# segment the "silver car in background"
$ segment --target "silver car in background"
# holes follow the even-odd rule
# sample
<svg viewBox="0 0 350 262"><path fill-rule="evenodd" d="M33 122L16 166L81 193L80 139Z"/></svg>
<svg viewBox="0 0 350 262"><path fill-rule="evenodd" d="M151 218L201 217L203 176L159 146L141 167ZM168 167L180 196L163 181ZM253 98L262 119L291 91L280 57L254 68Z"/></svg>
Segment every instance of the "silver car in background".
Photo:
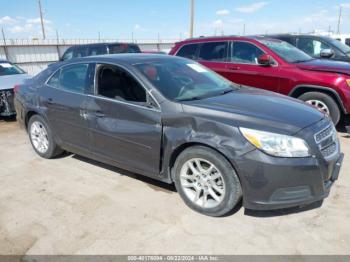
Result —
<svg viewBox="0 0 350 262"><path fill-rule="evenodd" d="M14 98L14 87L23 83L25 79L31 78L26 72L17 66L5 60L0 60L0 116L12 116L16 114L13 102Z"/></svg>

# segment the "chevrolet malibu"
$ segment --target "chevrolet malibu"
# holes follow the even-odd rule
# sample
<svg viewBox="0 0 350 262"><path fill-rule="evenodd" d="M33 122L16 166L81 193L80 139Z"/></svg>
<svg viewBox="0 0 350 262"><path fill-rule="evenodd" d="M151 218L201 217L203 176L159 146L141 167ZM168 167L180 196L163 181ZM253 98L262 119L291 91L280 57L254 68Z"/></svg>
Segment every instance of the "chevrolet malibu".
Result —
<svg viewBox="0 0 350 262"><path fill-rule="evenodd" d="M30 141L36 153L45 158L53 158L65 150L168 183L174 183L181 197L190 208L210 216L221 216L227 214L243 199L243 207L251 209L276 209L304 205L321 200L328 196L332 184L337 180L343 158L334 126L327 116L310 106L291 98L266 91L240 86L230 82L207 68L191 60L163 55L128 54L83 58L53 65L16 90L15 103L19 121L28 131Z"/></svg>

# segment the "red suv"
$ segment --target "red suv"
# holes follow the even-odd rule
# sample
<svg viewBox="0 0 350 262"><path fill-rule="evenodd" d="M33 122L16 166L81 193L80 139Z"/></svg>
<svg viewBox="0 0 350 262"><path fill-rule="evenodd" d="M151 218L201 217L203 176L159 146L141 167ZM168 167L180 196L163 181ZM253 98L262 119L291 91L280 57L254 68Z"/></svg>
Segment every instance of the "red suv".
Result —
<svg viewBox="0 0 350 262"><path fill-rule="evenodd" d="M189 58L197 61L220 74L233 82L248 86L257 87L265 89L298 98L315 106L326 113L330 115L334 123L338 123L342 115L348 115L350 111L350 63L315 59L293 46L284 41L262 37L199 37L201 38L191 39L176 43L176 44L169 54Z"/></svg>

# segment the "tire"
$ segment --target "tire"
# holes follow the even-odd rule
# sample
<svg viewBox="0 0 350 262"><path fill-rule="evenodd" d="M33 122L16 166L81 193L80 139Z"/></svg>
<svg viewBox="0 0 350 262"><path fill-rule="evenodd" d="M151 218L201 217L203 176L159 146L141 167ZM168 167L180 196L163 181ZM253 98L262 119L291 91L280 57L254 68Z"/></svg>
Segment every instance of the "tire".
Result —
<svg viewBox="0 0 350 262"><path fill-rule="evenodd" d="M56 143L53 137L52 131L44 119L44 118L39 115L34 115L29 119L28 126L28 132L29 138L33 148L38 155L44 158L49 159L53 158L64 152ZM38 143L40 139L42 142L42 138L47 141L47 146L40 146L40 142ZM40 132L36 132L35 128L40 128ZM41 145L46 144L46 143L41 143Z"/></svg>
<svg viewBox="0 0 350 262"><path fill-rule="evenodd" d="M192 209L200 213L210 216L217 217L225 215L231 211L238 203L242 197L242 188L238 177L235 171L229 162L219 153L209 148L201 146L194 146L183 151L177 158L172 170L176 188L184 202ZM198 160L201 167L205 172L197 176L197 171L202 169L197 166ZM196 173L189 167L189 163L196 170ZM196 197L199 190L201 191L198 200ZM209 175L208 170L212 166L212 170ZM216 197L212 197L214 193ZM220 176L220 178L215 178Z"/></svg>
<svg viewBox="0 0 350 262"><path fill-rule="evenodd" d="M298 97L298 99L313 105L321 109L323 109L315 104L316 103L320 102L319 106L320 105L324 105L328 108L328 113L334 124L334 125L338 125L341 116L341 112L337 104L332 97L326 94L319 92L307 92ZM327 113L325 110L321 110L323 111Z"/></svg>

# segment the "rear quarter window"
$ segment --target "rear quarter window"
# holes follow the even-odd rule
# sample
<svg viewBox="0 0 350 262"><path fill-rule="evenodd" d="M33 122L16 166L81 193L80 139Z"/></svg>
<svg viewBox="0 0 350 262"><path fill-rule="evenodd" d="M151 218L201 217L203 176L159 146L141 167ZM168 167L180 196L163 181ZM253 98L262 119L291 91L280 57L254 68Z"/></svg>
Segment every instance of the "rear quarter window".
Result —
<svg viewBox="0 0 350 262"><path fill-rule="evenodd" d="M180 48L176 54L176 56L178 56L191 59L196 59L196 54L199 44L187 44L180 47Z"/></svg>

